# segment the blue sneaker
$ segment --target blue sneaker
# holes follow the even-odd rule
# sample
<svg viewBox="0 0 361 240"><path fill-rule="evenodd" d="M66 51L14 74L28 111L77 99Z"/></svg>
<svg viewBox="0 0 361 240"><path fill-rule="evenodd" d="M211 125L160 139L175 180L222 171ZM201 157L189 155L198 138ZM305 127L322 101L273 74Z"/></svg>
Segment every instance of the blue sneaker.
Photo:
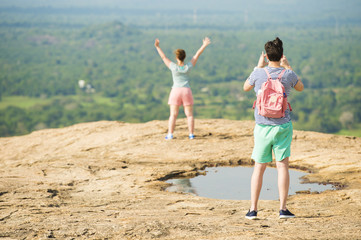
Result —
<svg viewBox="0 0 361 240"><path fill-rule="evenodd" d="M255 220L258 219L257 216L257 211L253 211L255 210L251 211L249 210L245 217L246 218L251 220Z"/></svg>
<svg viewBox="0 0 361 240"><path fill-rule="evenodd" d="M279 213L279 219L281 219L294 218L295 216L295 215L291 213L288 209L284 210L280 210Z"/></svg>
<svg viewBox="0 0 361 240"><path fill-rule="evenodd" d="M189 134L189 139L194 139L195 137L195 135L193 134Z"/></svg>
<svg viewBox="0 0 361 240"><path fill-rule="evenodd" d="M166 140L170 140L173 139L173 134L167 134L165 138Z"/></svg>

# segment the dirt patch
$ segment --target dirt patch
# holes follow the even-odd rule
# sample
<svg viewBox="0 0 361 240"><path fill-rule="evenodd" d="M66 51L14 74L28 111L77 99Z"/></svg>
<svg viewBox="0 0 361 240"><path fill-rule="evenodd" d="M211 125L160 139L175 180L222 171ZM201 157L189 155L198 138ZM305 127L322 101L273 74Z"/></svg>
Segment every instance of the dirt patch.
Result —
<svg viewBox="0 0 361 240"><path fill-rule="evenodd" d="M290 163L293 168L310 170L306 180L312 182L337 183L344 188L340 190L326 191L320 194L298 194L290 197L288 206L298 217L294 219L278 220L278 201L260 201L259 211L260 221L250 221L244 218L251 202L210 199L163 191L169 185L162 181L176 175L191 176L204 167L235 165L252 165L251 154L253 146L253 121L208 120L196 120L196 139L188 140L185 119L179 119L173 141L164 141L167 128L167 121L156 121L140 124L104 121L80 124L65 128L41 130L25 136L6 138L0 138L0 237L14 239L44 239L48 238L67 239L256 239L264 238L275 239L303 238L308 239L359 239L361 234L361 139L311 132L295 131Z"/></svg>

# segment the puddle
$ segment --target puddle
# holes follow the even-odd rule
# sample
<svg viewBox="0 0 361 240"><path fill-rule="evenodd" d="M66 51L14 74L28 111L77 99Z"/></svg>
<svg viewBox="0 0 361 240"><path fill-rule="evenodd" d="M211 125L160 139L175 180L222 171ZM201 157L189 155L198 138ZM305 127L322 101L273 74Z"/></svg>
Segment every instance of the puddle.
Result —
<svg viewBox="0 0 361 240"><path fill-rule="evenodd" d="M250 200L250 192L251 176L253 172L253 167L214 167L205 169L206 175L200 175L190 179L183 178L181 179L170 179L165 182L173 184L165 190L173 192L180 192L187 193L203 197L218 199L237 200ZM302 183L301 177L306 175L307 173L290 169L290 182L289 195L293 195L300 191L321 192L327 190L332 190L336 189L333 185L329 184L326 185L317 183ZM262 190L260 196L261 200L278 200L277 173L276 168L267 167L267 168L264 174Z"/></svg>

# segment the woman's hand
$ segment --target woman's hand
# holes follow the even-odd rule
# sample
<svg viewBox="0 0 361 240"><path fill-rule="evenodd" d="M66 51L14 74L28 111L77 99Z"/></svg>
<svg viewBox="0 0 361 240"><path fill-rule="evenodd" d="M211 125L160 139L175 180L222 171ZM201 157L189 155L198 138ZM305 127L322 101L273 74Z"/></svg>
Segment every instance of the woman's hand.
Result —
<svg viewBox="0 0 361 240"><path fill-rule="evenodd" d="M210 44L211 44L211 42L209 38L207 37L206 36L203 40L203 44L202 45L196 53L191 60L192 65L195 66L197 62L199 57L203 52L206 47Z"/></svg>
<svg viewBox="0 0 361 240"><path fill-rule="evenodd" d="M211 42L209 38L207 37L206 36L203 40L203 46L205 46L205 47L209 45L210 43L211 45Z"/></svg>
<svg viewBox="0 0 361 240"><path fill-rule="evenodd" d="M154 45L156 46L154 47L159 47L159 44L160 42L158 38L156 38L155 41Z"/></svg>
<svg viewBox="0 0 361 240"><path fill-rule="evenodd" d="M169 68L171 62L166 56L162 50L159 46L160 41L159 40L157 37L155 40L154 46L155 46L158 53L167 67Z"/></svg>
<svg viewBox="0 0 361 240"><path fill-rule="evenodd" d="M292 69L285 55L283 55L280 62L281 67L283 67L283 68L292 70Z"/></svg>
<svg viewBox="0 0 361 240"><path fill-rule="evenodd" d="M259 59L257 66L259 68L265 68L263 67L267 66L268 63L265 61L266 55L267 54L264 54L263 50L262 52Z"/></svg>

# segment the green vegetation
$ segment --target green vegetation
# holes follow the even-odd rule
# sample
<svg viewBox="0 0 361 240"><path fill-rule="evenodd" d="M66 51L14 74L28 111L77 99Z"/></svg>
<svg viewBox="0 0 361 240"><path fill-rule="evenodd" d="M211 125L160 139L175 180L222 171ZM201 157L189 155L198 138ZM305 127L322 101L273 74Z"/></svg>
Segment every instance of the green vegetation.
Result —
<svg viewBox="0 0 361 240"><path fill-rule="evenodd" d="M343 135L350 136L361 137L361 126L357 126L359 127L352 130L342 129L344 130L342 130L337 133L339 135Z"/></svg>
<svg viewBox="0 0 361 240"><path fill-rule="evenodd" d="M209 36L213 44L204 52L192 73L192 89L195 99L195 117L202 118L253 119L252 105L256 95L252 92L246 93L242 90L244 80L248 77L256 64L265 42L278 36L284 41L285 53L297 74L302 78L306 88L302 93L293 92L290 99L294 111L293 116L296 129L360 136L361 126L361 65L359 54L361 50L361 34L360 19L352 14L348 17L341 17L336 25L333 20L327 21L323 19L296 26L298 17L292 20L292 25L283 24L283 19L274 19L271 28L251 18L247 24L233 22L226 26L228 20L236 18L238 13L227 12L227 20L222 20L223 12L213 12L219 21L213 26L200 18L198 25L191 22L181 26L174 18L164 27L157 16L151 21L153 15L148 12L134 24L126 25L119 21L111 20L115 10L108 16L106 11L92 9L88 16L86 10L78 8L67 13L67 9L50 8L55 15L49 14L46 8L36 8L37 17L32 19L31 9L0 7L0 101L0 137L25 134L37 129L62 127L81 122L104 120L117 120L129 122L142 122L158 119L167 119L169 112L167 104L168 95L172 84L170 71L166 68L157 54L153 45L156 37L160 39L162 48L169 58L173 58L173 49L185 48L189 59L199 47L204 36ZM125 16L125 22L133 20L140 14L134 11ZM77 83L83 79L90 87L81 89ZM91 16L96 12L100 16L98 22Z"/></svg>
<svg viewBox="0 0 361 240"><path fill-rule="evenodd" d="M24 96L7 96L9 97L3 97L1 102L0 100L0 110L3 110L7 108L8 107L12 106L24 109L28 109L33 107L39 104L48 104L51 102L47 99L35 98Z"/></svg>

